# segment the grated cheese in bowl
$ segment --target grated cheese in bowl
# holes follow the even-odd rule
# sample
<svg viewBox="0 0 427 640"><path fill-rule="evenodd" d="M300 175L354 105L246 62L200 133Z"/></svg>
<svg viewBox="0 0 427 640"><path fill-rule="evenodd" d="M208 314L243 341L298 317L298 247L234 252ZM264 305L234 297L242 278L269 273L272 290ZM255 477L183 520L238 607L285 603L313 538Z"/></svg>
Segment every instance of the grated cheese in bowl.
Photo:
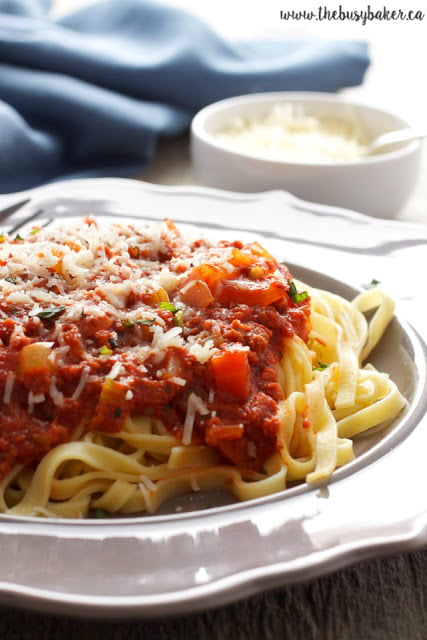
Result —
<svg viewBox="0 0 427 640"><path fill-rule="evenodd" d="M216 140L234 151L274 161L298 163L323 164L355 161L366 154L366 141L360 128L354 119L343 120L329 115L319 117L306 114L302 105L286 103L277 103L271 107L269 111L255 114L235 116L227 124L213 134Z"/></svg>

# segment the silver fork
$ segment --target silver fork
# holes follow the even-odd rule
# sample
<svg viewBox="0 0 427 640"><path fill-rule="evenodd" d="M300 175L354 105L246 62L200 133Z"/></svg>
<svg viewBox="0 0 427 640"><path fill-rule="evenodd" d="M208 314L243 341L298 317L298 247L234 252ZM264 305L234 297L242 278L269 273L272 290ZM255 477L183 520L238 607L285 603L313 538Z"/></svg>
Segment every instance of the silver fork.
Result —
<svg viewBox="0 0 427 640"><path fill-rule="evenodd" d="M39 216L42 212L41 210L33 207L31 203L31 198L24 196L20 198L0 197L0 232L5 233L12 234L16 232L24 226Z"/></svg>

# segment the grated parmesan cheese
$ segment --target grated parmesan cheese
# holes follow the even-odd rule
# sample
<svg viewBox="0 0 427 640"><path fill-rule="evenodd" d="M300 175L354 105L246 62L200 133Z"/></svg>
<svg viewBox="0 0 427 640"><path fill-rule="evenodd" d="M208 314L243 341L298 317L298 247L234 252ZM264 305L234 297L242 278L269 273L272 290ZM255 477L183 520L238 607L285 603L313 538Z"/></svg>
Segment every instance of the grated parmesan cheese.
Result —
<svg viewBox="0 0 427 640"><path fill-rule="evenodd" d="M145 505L147 511L152 511L152 500L156 492L156 486L154 482L146 475L142 475L138 484L139 489L144 499Z"/></svg>
<svg viewBox="0 0 427 640"><path fill-rule="evenodd" d="M182 332L182 327L174 327L165 332L158 326L153 326L153 331L152 348L157 351L161 352L168 348L173 347L182 347L184 343L181 336Z"/></svg>
<svg viewBox="0 0 427 640"><path fill-rule="evenodd" d="M78 384L72 396L71 397L72 400L77 401L85 387L86 384L89 376L89 369L88 367L84 367ZM62 399L61 403L64 400Z"/></svg>
<svg viewBox="0 0 427 640"><path fill-rule="evenodd" d="M196 415L197 411L201 415L206 415L210 413L200 397L192 391L188 398L186 415L184 423L183 434L182 441L184 445L190 444L191 442L193 428Z"/></svg>
<svg viewBox="0 0 427 640"><path fill-rule="evenodd" d="M16 377L16 375L11 371L9 371L7 375L5 383L5 387L3 397L3 403L7 405L10 404L14 385Z"/></svg>
<svg viewBox="0 0 427 640"><path fill-rule="evenodd" d="M192 384L194 372L199 375L198 365L205 365L219 349L249 350L249 346L233 340L222 341L224 308L214 305L215 313L203 320L204 307L191 298L189 282L200 277L199 267L206 265L233 280L236 273L236 251L246 252L249 263L253 258L252 250L226 241L215 243L199 238L192 240L180 234L169 221L135 228L132 224L99 225L95 219L86 219L77 224L50 227L36 231L26 239L3 237L0 246L0 281L4 283L0 297L1 317L13 320L13 330L5 329L6 349L15 341L19 344L41 344L51 349L41 367L46 366L44 386L33 375L34 391L28 393L28 410L42 416L44 407L38 406L46 401L46 415L52 415L52 402L57 408L57 413L73 411L72 402L86 403L88 396L102 399L105 380L117 381L117 385L106 385L119 409L130 411L146 402L149 409L151 389L183 399L179 407L184 444L191 443L196 416L215 416L216 412L205 405L214 403L215 395L212 387L203 398L187 389L188 381ZM24 382L12 372L7 372L2 379L3 402L7 405L17 398ZM280 281L284 276L278 272L271 274Z"/></svg>
<svg viewBox="0 0 427 640"><path fill-rule="evenodd" d="M120 361L115 361L110 371L105 377L113 380L117 378L120 374L124 373L125 369Z"/></svg>
<svg viewBox="0 0 427 640"><path fill-rule="evenodd" d="M207 362L218 349L219 348L215 347L213 341L209 339L204 343L200 343L195 341L191 343L191 338L189 338L188 343L189 345L188 350L190 354L198 360L198 362L203 363Z"/></svg>
<svg viewBox="0 0 427 640"><path fill-rule="evenodd" d="M60 407L63 405L64 401L64 396L62 392L57 389L56 384L56 377L52 376L50 384L49 392L51 397L54 404Z"/></svg>
<svg viewBox="0 0 427 640"><path fill-rule="evenodd" d="M172 292L177 286L179 282L179 278L174 274L166 267L162 268L159 274L159 283L160 287L164 288L168 292Z"/></svg>
<svg viewBox="0 0 427 640"><path fill-rule="evenodd" d="M53 226L33 232L27 238L2 236L0 248L0 310L0 345L3 367L0 373L0 391L8 421L18 413L26 416L26 422L40 426L47 447L64 437L57 427L64 427L71 438L82 437L88 442L97 442L96 433L119 433L125 430L157 436L168 435L185 445L218 446L222 456L228 457L227 447L219 447L220 439L243 436L246 415L263 410L268 422L275 405L262 399L252 411L253 400L258 389L266 393L282 332L306 332L299 319L296 327L282 309L287 308L290 273L254 241L189 239L181 234L171 221L138 227L88 219L62 227ZM137 480L149 511L155 504L151 472ZM259 448L243 439L241 450L250 468L262 463ZM31 463L38 463L39 451L33 450ZM156 453L147 457L148 466L159 458ZM261 455L269 455L270 441ZM193 477L192 489L198 491L198 484ZM265 366L269 368L268 376L262 377ZM309 308L302 308L304 319Z"/></svg>
<svg viewBox="0 0 427 640"><path fill-rule="evenodd" d="M169 378L169 381L173 383L183 387L184 386L187 384L187 381L183 378L177 376L173 376Z"/></svg>
<svg viewBox="0 0 427 640"><path fill-rule="evenodd" d="M201 489L199 484L194 476L190 476L190 484L192 491L197 492L199 492Z"/></svg>
<svg viewBox="0 0 427 640"><path fill-rule="evenodd" d="M31 391L29 391L28 398L28 410L30 414L33 413L35 403L36 405L45 401L45 396L43 393L39 394L35 394Z"/></svg>
<svg viewBox="0 0 427 640"><path fill-rule="evenodd" d="M60 321L53 322L48 338L44 343L52 349L48 359L52 367L65 366L71 355L67 334L67 323L75 324L84 319L95 323L114 322L132 326L141 343L127 345L126 352L137 360L140 373L148 372L145 362L150 361L159 368L170 348L185 348L190 357L204 365L217 349L207 336L184 336L181 326L171 327L165 316L158 312L157 295L173 296L187 270L208 260L221 266L231 273L234 266L228 261L232 255L232 248L218 248L205 242L192 249L190 239L179 235L165 222L138 228L128 225L115 224L100 228L94 219L86 219L77 225L40 229L25 240L9 240L6 236L0 246L0 277L4 284L2 291L7 317L10 306L18 306L23 310L22 321L15 324L11 338L25 337L24 325L30 320L33 327L42 326L42 318L60 308ZM90 378L90 362L94 355L89 336L82 355L89 365L82 367L81 376L71 396L75 402L80 398ZM49 385L49 397L57 407L64 407L64 396L57 378L54 374ZM132 381L120 359L112 362L110 372L105 374L106 378ZM11 402L15 379L11 373L5 381L3 395L5 404ZM108 364L113 354L107 343L105 350L98 349L97 358ZM178 374L166 378L179 387L186 387L186 379ZM158 257L170 253L171 238L176 249L168 263ZM184 310L185 323L191 316L192 310L188 308ZM144 295L153 302L136 304ZM29 403L33 406L36 401L31 395ZM151 336L151 345L147 338L147 331Z"/></svg>
<svg viewBox="0 0 427 640"><path fill-rule="evenodd" d="M235 117L225 126L214 133L214 137L232 150L274 161L280 161L315 164L355 161L366 153L367 144L364 136L354 118L340 119L328 115L317 117L305 113L303 106L286 103L277 103L268 112Z"/></svg>

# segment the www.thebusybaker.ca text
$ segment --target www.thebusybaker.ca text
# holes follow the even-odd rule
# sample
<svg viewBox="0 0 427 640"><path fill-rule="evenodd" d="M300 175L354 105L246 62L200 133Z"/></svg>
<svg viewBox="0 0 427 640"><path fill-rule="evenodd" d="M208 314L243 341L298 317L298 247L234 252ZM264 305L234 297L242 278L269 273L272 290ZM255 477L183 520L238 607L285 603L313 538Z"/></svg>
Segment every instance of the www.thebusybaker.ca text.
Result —
<svg viewBox="0 0 427 640"><path fill-rule="evenodd" d="M290 21L296 20L333 21L348 21L359 22L365 26L367 22L376 21L422 21L424 18L424 13L420 10L387 9L386 7L379 9L373 8L369 5L364 9L348 10L339 5L338 8L330 9L325 6L320 6L315 10L280 10L280 19Z"/></svg>

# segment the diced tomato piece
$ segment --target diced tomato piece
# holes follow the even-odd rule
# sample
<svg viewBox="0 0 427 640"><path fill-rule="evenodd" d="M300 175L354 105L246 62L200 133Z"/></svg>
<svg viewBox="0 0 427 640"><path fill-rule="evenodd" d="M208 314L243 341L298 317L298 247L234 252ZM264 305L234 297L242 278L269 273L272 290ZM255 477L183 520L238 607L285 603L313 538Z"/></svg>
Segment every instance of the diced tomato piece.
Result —
<svg viewBox="0 0 427 640"><path fill-rule="evenodd" d="M48 271L52 273L56 273L57 274L62 275L63 271L63 258L59 258L57 262L53 265L50 267L48 267Z"/></svg>
<svg viewBox="0 0 427 640"><path fill-rule="evenodd" d="M229 261L233 266L240 267L245 267L253 265L255 260L253 255L251 255L247 252L245 252L239 249L233 249L232 256Z"/></svg>
<svg viewBox="0 0 427 640"><path fill-rule="evenodd" d="M210 446L217 446L220 441L227 440L232 440L241 438L243 436L244 428L243 424L212 424L205 430L205 442Z"/></svg>
<svg viewBox="0 0 427 640"><path fill-rule="evenodd" d="M223 304L246 304L250 306L265 306L273 303L283 298L286 293L286 285L282 282L274 280L251 280L225 280L220 282L215 292L215 296L218 301Z"/></svg>
<svg viewBox="0 0 427 640"><path fill-rule="evenodd" d="M128 248L128 252L131 258L135 259L139 259L140 257L140 252L139 247L135 246L131 246Z"/></svg>
<svg viewBox="0 0 427 640"><path fill-rule="evenodd" d="M251 385L251 373L248 358L248 352L243 350L224 350L213 354L211 361L211 365L214 377L216 387L220 392L224 392L239 400L246 400L249 396Z"/></svg>
<svg viewBox="0 0 427 640"><path fill-rule="evenodd" d="M203 264L193 269L191 276L191 280L201 280L205 282L209 288L212 293L214 293L219 283L230 275L225 268L215 265Z"/></svg>

